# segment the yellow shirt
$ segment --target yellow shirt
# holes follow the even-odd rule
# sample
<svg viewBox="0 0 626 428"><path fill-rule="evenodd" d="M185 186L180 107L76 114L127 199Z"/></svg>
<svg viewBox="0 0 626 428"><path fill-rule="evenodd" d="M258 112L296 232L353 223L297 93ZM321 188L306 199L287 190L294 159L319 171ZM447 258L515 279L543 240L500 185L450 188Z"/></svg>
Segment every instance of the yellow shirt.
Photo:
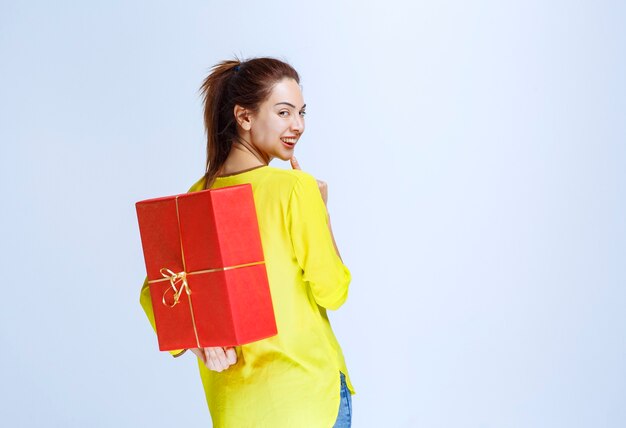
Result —
<svg viewBox="0 0 626 428"><path fill-rule="evenodd" d="M340 400L340 371L344 373L351 394L355 394L346 366L343 354L330 325L326 309L336 310L346 301L351 274L336 253L328 226L327 214L315 177L299 170L285 170L268 166L261 167L217 178L212 189L246 183L252 186L278 333L273 337L236 347L238 359L236 364L221 372L210 371L200 360L198 364L214 428L331 428L336 419ZM140 302L154 327L149 291L144 281ZM191 187L190 192L203 190L204 178Z"/></svg>

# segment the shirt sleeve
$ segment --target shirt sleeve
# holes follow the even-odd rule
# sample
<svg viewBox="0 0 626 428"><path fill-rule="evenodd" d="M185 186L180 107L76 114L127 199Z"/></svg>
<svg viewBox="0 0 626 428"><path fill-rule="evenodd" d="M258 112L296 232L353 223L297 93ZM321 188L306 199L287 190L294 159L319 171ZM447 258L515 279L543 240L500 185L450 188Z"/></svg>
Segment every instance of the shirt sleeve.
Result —
<svg viewBox="0 0 626 428"><path fill-rule="evenodd" d="M317 304L331 310L336 310L344 303L348 295L348 289L351 279L350 271L342 262L335 249L328 223L327 211L319 190L316 179L308 173L300 173L298 177L289 200L288 221L291 238L296 258L302 270L303 279L310 287Z"/></svg>
<svg viewBox="0 0 626 428"><path fill-rule="evenodd" d="M156 332L156 328L150 293L148 285L148 278L146 277L142 286L140 296L140 303L154 331ZM178 357L184 353L187 349L182 349L180 350L175 350L167 351L174 357Z"/></svg>

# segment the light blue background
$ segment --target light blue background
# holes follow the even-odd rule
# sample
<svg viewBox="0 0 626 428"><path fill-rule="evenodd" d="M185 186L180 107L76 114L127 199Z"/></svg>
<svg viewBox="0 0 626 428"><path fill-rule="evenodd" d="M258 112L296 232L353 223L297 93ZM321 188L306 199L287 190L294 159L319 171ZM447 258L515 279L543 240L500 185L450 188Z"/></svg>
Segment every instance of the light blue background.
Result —
<svg viewBox="0 0 626 428"><path fill-rule="evenodd" d="M1 272L3 276L0 316L0 413L3 426L54 427L211 426L194 359L188 354L176 360L161 352L137 300L145 271L133 204L140 199L183 192L203 174L205 146L198 86L212 65L235 54L245 57L271 55L287 60L300 72L308 111L307 130L296 151L303 168L330 184L329 206L338 245L354 276L348 302L330 318L344 351L357 394L353 397L354 427L626 427L626 87L626 6L620 1L476 1L390 2L197 2L131 1L87 2L3 2L0 11Z"/></svg>

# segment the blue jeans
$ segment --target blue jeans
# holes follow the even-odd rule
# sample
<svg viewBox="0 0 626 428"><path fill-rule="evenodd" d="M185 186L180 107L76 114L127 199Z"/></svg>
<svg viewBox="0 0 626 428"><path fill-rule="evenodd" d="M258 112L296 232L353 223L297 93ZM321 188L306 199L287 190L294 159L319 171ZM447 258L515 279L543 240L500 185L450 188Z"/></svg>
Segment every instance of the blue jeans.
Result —
<svg viewBox="0 0 626 428"><path fill-rule="evenodd" d="M341 371L340 373L341 384L340 395L340 404L339 409L338 416L333 428L350 428L351 426L352 406L351 395L346 383L345 376Z"/></svg>

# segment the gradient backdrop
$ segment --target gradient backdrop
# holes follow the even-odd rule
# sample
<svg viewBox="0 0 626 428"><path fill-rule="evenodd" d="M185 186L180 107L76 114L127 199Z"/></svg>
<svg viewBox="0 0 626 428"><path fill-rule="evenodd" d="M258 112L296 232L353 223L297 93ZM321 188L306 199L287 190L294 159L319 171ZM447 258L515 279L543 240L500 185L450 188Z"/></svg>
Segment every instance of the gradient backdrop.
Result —
<svg viewBox="0 0 626 428"><path fill-rule="evenodd" d="M0 8L0 176L1 196L0 414L2 426L41 427L211 426L194 359L189 354L177 360L157 351L156 339L137 301L145 270L133 204L140 199L183 192L203 174L205 146L198 87L211 66L224 58L272 55L288 61L300 72L308 110L307 130L296 151L303 169L330 183L329 207L339 247L353 275L349 300L330 315L358 393L353 397L354 427L626 427L626 3L618 1L391 1L225 2L212 1L2 2Z"/></svg>

